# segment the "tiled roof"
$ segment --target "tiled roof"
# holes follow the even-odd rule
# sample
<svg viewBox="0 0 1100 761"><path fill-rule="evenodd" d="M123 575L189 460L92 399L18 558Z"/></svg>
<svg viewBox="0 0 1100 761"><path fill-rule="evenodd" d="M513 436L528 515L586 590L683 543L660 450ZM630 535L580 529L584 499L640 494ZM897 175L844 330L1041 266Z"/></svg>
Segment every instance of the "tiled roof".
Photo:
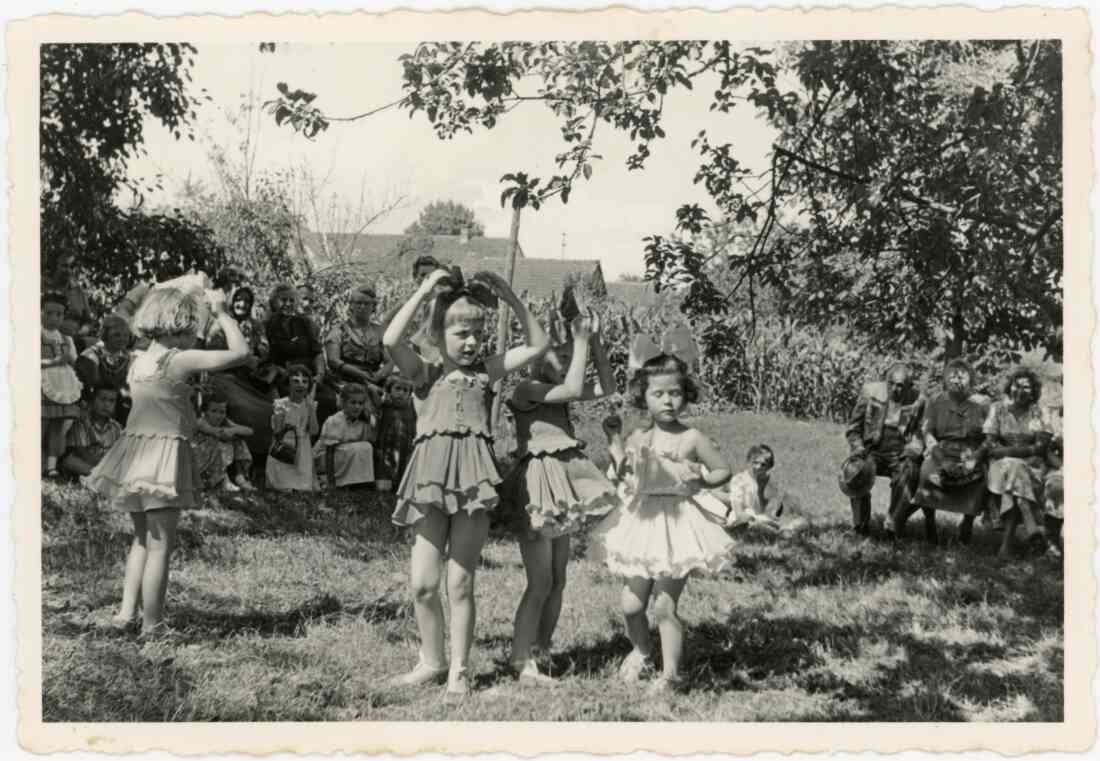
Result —
<svg viewBox="0 0 1100 761"><path fill-rule="evenodd" d="M362 265L368 272L387 273L400 275L409 274L415 256L410 253L400 255L402 244L409 236L397 234L349 234L329 233L324 235L330 247L346 253L348 260ZM432 235L433 246L428 253L443 262L458 262L471 256L486 259L498 259L503 262L509 252L510 241L506 238L471 237L464 243L459 235ZM303 234L301 244L306 248L304 252L316 269L321 269L329 263L324 254L325 247L320 233L310 232ZM517 258L525 256L521 244L517 253Z"/></svg>
<svg viewBox="0 0 1100 761"><path fill-rule="evenodd" d="M408 276L415 256L411 253L400 255L401 247L407 236L391 234L326 234L329 246L346 253L349 261L361 266L365 272L373 274L387 273L401 277ZM516 294L526 291L529 299L539 299L561 292L564 277L575 273L594 278L603 285L602 271L598 260L558 259L542 259L525 257L521 244L518 251L513 281ZM510 242L507 238L471 237L465 244L459 236L433 235L430 254L442 262L457 264L468 274L481 270L490 270L504 276ZM304 233L302 242L315 269L326 267L320 233Z"/></svg>

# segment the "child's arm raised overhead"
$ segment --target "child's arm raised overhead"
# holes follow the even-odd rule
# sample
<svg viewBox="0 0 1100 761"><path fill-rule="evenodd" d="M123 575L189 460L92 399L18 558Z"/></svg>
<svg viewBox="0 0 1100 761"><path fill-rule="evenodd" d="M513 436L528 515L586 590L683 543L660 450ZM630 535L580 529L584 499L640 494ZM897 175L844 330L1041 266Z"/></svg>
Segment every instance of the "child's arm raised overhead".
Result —
<svg viewBox="0 0 1100 761"><path fill-rule="evenodd" d="M437 284L449 276L445 269L437 269L427 276L413 294L397 312L386 327L383 336L383 345L389 354L390 358L404 377L420 383L424 369L424 363L420 357L405 340L410 328L410 324L421 304Z"/></svg>
<svg viewBox="0 0 1100 761"><path fill-rule="evenodd" d="M549 347L549 339L538 320L531 314L505 281L497 274L490 272L479 272L476 277L489 285L512 310L524 329L526 340L524 345L511 348L491 360L488 368L490 377L495 380L522 368L544 355Z"/></svg>
<svg viewBox="0 0 1100 761"><path fill-rule="evenodd" d="M590 341L590 322L587 318L577 317L573 322L573 352L571 362L563 382L556 385L547 383L533 382L523 384L525 401L533 402L564 403L578 400L583 397L585 390L584 378L588 357Z"/></svg>
<svg viewBox="0 0 1100 761"><path fill-rule="evenodd" d="M250 354L250 348L237 323L225 310L226 295L221 291L207 291L207 297L211 309L225 335L227 346L227 350L212 350L192 349L179 352L170 362L168 370L169 374L179 379L184 379L191 374L203 371L218 371L231 368L244 363Z"/></svg>
<svg viewBox="0 0 1100 761"><path fill-rule="evenodd" d="M607 396L617 390L614 376L606 350L601 339L602 324L598 316L589 309L592 324L591 331L592 332L591 345L592 353L596 366L598 378L598 385L586 384L581 400L592 400Z"/></svg>

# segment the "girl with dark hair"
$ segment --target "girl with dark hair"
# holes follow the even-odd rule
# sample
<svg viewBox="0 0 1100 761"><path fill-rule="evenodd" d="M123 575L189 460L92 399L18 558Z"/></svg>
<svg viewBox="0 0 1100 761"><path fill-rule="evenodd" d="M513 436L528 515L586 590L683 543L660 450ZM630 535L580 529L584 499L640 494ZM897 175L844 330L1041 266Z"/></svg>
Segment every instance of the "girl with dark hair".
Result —
<svg viewBox="0 0 1100 761"><path fill-rule="evenodd" d="M698 430L684 425L679 419L688 404L698 399L698 389L687 368L694 357L694 344L686 329L666 335L661 349L645 336L635 340L630 353L630 365L635 371L631 385L635 406L648 411L653 421L650 427L636 430L623 442L621 420L615 415L604 421L614 477L622 484L623 505L613 510L592 533L592 557L605 561L611 571L625 578L621 598L627 633L634 648L619 667L620 678L629 683L637 683L645 672L652 672L650 635L646 611L650 597L654 597L664 672L650 687L650 693L666 692L680 685L679 668L683 654L683 626L677 614L678 600L692 571L717 572L727 563L734 544L723 528L726 505L705 490L726 484L732 473L712 440Z"/></svg>

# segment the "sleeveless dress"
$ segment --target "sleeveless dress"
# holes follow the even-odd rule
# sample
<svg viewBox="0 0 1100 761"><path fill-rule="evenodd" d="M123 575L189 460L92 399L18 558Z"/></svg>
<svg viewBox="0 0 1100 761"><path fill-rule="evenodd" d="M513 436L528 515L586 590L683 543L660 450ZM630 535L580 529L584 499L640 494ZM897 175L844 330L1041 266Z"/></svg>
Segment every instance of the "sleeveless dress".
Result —
<svg viewBox="0 0 1100 761"><path fill-rule="evenodd" d="M593 531L590 555L594 560L605 562L610 571L619 575L646 578L684 578L694 571L717 572L729 562L734 543L725 531L719 517L725 513L725 505L716 497L705 490L683 484L670 470L670 464L685 462L681 452L659 452L652 449L653 429L633 434L627 442L625 472L619 488L624 504L611 512Z"/></svg>
<svg viewBox="0 0 1100 761"><path fill-rule="evenodd" d="M586 517L605 514L620 503L617 489L583 453L584 443L576 439L567 404L535 403L528 409L518 406L514 398L509 403L515 419L517 447L515 454L518 461L505 479L500 490L506 525L514 532L524 534L531 529L550 539L573 533L581 528Z"/></svg>
<svg viewBox="0 0 1100 761"><path fill-rule="evenodd" d="M441 510L445 515L494 509L499 501L497 487L501 482L492 448L492 439L489 419L491 395L490 377L482 361L465 370L457 369L445 375L441 363L426 363L424 381L414 390L413 401L417 414L416 434L413 451L397 492L397 504L391 520L397 525L412 526L431 509Z"/></svg>
<svg viewBox="0 0 1100 761"><path fill-rule="evenodd" d="M131 513L163 508L188 508L196 503L200 487L199 472L190 441L196 429L196 419L192 403L193 387L185 381L170 377L167 373L168 363L178 350L174 349L154 357L142 352L131 363L127 380L131 390L132 408L123 434L88 476L87 486L110 499L118 507Z"/></svg>

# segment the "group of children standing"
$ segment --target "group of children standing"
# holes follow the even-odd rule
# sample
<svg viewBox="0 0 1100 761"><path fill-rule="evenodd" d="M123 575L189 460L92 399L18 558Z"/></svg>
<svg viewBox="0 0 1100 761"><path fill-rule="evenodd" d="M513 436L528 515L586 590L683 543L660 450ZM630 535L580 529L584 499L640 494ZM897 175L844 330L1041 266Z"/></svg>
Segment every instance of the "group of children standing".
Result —
<svg viewBox="0 0 1100 761"><path fill-rule="evenodd" d="M590 461L572 426L569 404L596 399L615 390L598 318L591 312L572 318L565 342L555 346L503 279L486 272L464 281L459 271L439 268L426 278L385 327L383 343L412 396L416 422L391 521L412 528L411 589L420 642L418 664L393 680L403 686L445 682L448 694L469 692L468 661L476 624L475 573L494 512L519 540L528 583L515 615L511 663L520 682L545 686L554 682L538 662L548 652L561 608L571 536L595 518L590 552L624 580L620 601L632 650L619 667L620 678L634 683L653 673L653 651L645 610L653 599L660 636L663 669L649 689L661 693L678 685L684 631L676 610L689 574L718 571L728 560L734 543L724 528L742 518L710 493L730 480L731 472L714 441L679 419L699 393L689 370L694 357L690 333L667 335L662 347L641 336L631 346L629 392L635 407L647 411L652 423L627 434L617 415L603 421L612 463L604 474ZM133 625L141 601L142 637L161 628L170 557L180 510L194 506L201 479L193 449L234 465L230 477L243 489L246 455L234 443L236 435L248 435L227 423L223 399L207 398L200 422L191 406L191 374L230 368L246 360L249 349L219 290L196 294L168 287L150 292L133 318L134 330L151 341L129 373L133 408L125 429L90 473L85 483L132 517L135 534L126 565L122 603L112 623L120 628ZM269 458L268 479L299 489L313 486L301 478L315 458L322 458L331 483L339 485L352 470L369 468L368 447L343 446L376 438L371 422L363 418L367 390L351 382L342 388L341 407L318 433L308 369L290 367L290 395L275 402L274 431L289 451ZM489 409L493 383L526 367L530 377L517 385L509 404L515 416L518 460L509 474L500 473L493 451ZM523 344L483 359L487 306L498 301L511 310L525 332ZM759 512L768 495L767 476L775 457L765 448L750 452L751 474L737 497L749 512ZM206 306L225 332L227 350L194 350L200 309ZM407 339L422 305L429 303L426 330L437 357L430 360ZM440 585L445 571L450 611L448 659ZM594 360L599 383L584 382L589 358Z"/></svg>

